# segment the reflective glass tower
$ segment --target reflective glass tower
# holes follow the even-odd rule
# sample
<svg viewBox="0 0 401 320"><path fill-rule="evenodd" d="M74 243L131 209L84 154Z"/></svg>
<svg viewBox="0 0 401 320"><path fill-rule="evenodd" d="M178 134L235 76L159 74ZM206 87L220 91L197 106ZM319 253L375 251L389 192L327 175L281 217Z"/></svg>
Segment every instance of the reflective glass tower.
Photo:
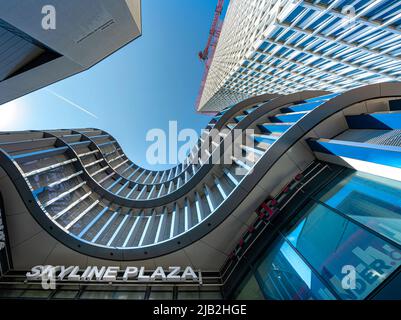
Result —
<svg viewBox="0 0 401 320"><path fill-rule="evenodd" d="M211 64L198 107L199 112L219 111L227 106L249 97L266 93L290 93L310 89L328 90L338 92L372 83L400 80L399 45L401 15L401 6L399 2L386 0L378 1L373 0L359 1L338 0L333 1L285 0L232 0L229 5L219 40Z"/></svg>

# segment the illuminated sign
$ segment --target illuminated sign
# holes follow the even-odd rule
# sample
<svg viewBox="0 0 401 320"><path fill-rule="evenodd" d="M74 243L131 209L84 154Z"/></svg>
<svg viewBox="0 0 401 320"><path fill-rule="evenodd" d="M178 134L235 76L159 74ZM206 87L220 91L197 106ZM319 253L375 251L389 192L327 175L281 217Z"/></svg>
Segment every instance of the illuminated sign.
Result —
<svg viewBox="0 0 401 320"><path fill-rule="evenodd" d="M138 267L130 266L123 269L117 266L99 267L93 266L89 266L85 269L82 269L78 266L55 266L47 265L45 266L40 265L32 267L31 271L26 273L27 280L41 280L70 281L103 281L108 282L119 281L128 282L126 281L149 282L193 282L202 283L201 271L196 272L189 266L184 268L177 266L171 266L166 269L159 266L153 271L146 271L144 266Z"/></svg>

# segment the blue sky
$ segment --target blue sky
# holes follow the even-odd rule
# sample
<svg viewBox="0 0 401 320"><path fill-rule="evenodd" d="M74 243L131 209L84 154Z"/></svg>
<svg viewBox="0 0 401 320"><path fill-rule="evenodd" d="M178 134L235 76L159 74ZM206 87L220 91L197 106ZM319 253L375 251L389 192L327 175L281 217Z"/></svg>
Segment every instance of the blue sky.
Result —
<svg viewBox="0 0 401 320"><path fill-rule="evenodd" d="M169 119L178 121L178 129L192 128L200 132L209 121L211 117L195 113L195 102L198 92L203 71L203 64L198 60L197 52L203 49L206 43L217 0L197 1L171 0L144 0L142 6L143 32L142 36L90 69L84 72L32 93L0 107L0 131L18 130L96 127L109 132L119 141L125 152L135 163L149 168L145 156L146 150L151 143L145 140L147 131L153 128L160 128L167 131ZM72 106L65 101L51 94L50 90L85 108L96 116L96 118Z"/></svg>

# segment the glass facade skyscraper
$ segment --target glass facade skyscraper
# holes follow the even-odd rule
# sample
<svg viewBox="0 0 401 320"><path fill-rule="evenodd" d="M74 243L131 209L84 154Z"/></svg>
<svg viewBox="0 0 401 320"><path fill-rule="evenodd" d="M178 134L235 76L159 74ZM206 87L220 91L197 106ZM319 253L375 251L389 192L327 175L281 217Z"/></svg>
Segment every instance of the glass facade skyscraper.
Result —
<svg viewBox="0 0 401 320"><path fill-rule="evenodd" d="M200 112L220 111L227 106L249 97L266 93L275 93L286 94L303 90L316 89L339 92L371 83L400 80L400 69L399 58L400 48L398 39L400 35L401 9L400 2L389 0L365 0L361 1L341 0L326 1L296 0L230 0L220 37L208 73L198 108Z"/></svg>

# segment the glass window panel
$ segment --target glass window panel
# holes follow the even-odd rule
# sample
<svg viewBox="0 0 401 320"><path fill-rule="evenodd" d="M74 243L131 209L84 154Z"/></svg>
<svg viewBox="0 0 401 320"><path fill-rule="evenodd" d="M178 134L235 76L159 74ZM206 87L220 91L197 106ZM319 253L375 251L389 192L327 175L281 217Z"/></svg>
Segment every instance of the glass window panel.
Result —
<svg viewBox="0 0 401 320"><path fill-rule="evenodd" d="M335 299L331 293L301 258L286 241L280 240L273 248L268 251L270 252L258 267L256 276L260 278L259 282L263 284L263 290L267 296L272 299L285 300L326 300Z"/></svg>
<svg viewBox="0 0 401 320"><path fill-rule="evenodd" d="M97 283L92 283L87 286L86 291L113 291L118 290L118 287L117 287L110 285L100 285Z"/></svg>
<svg viewBox="0 0 401 320"><path fill-rule="evenodd" d="M10 289L28 289L29 287L29 285L22 283L4 284L3 285L0 281L0 291ZM10 282L14 281L7 278L3 278L4 281Z"/></svg>
<svg viewBox="0 0 401 320"><path fill-rule="evenodd" d="M71 291L79 291L81 286L79 285L57 285L57 290L59 290L64 291L62 290Z"/></svg>
<svg viewBox="0 0 401 320"><path fill-rule="evenodd" d="M221 293L219 292L202 292L201 290L200 295L200 299L207 300L221 300L222 298Z"/></svg>
<svg viewBox="0 0 401 320"><path fill-rule="evenodd" d="M146 286L136 286L138 285L132 286L126 286L122 285L124 286L113 286L113 291L130 291L141 292L145 292L146 290Z"/></svg>
<svg viewBox="0 0 401 320"><path fill-rule="evenodd" d="M73 290L69 291L60 290L55 293L52 298L57 299L74 299L76 297L77 293L78 292Z"/></svg>
<svg viewBox="0 0 401 320"><path fill-rule="evenodd" d="M10 289L12 290L2 289L0 291L0 297L3 298L15 298L19 297L23 294L24 290Z"/></svg>
<svg viewBox="0 0 401 320"><path fill-rule="evenodd" d="M264 300L264 297L262 292L257 282L255 276L251 275L242 288L239 293L236 297L237 300Z"/></svg>
<svg viewBox="0 0 401 320"><path fill-rule="evenodd" d="M179 289L177 290L182 291L198 291L203 287L199 287L199 285L193 285L187 286L189 285L181 286L180 285L176 287ZM213 290L213 289L214 288L210 289Z"/></svg>
<svg viewBox="0 0 401 320"><path fill-rule="evenodd" d="M178 292L178 300L198 300L199 298L199 292L197 291L180 291L182 292Z"/></svg>
<svg viewBox="0 0 401 320"><path fill-rule="evenodd" d="M213 291L220 292L221 288L221 286L210 285L208 284L204 284L201 286L197 288L201 291Z"/></svg>
<svg viewBox="0 0 401 320"><path fill-rule="evenodd" d="M82 299L112 299L113 297L113 292L111 291L86 291L82 293L80 297Z"/></svg>
<svg viewBox="0 0 401 320"><path fill-rule="evenodd" d="M311 203L304 209L306 214L287 235L287 238L292 244L306 259L333 287L343 299L363 299L393 271L401 264L401 252L393 246L326 207L319 204ZM356 289L342 289L342 281L345 275L341 272L345 266L354 266L356 273Z"/></svg>
<svg viewBox="0 0 401 320"><path fill-rule="evenodd" d="M145 296L145 292L142 292L131 291L127 292L115 292L113 297L115 298L113 299L126 300L143 300Z"/></svg>
<svg viewBox="0 0 401 320"><path fill-rule="evenodd" d="M50 290L25 290L21 297L28 298L48 298L52 291Z"/></svg>
<svg viewBox="0 0 401 320"><path fill-rule="evenodd" d="M150 293L149 300L172 300L173 298L173 292L167 292L169 291L161 292L153 291Z"/></svg>
<svg viewBox="0 0 401 320"><path fill-rule="evenodd" d="M173 291L173 286L151 286L151 290L154 291Z"/></svg>
<svg viewBox="0 0 401 320"><path fill-rule="evenodd" d="M320 193L320 200L330 206L350 216L350 217L398 243L401 244L401 182L364 173L350 171L353 173L348 172L347 177L342 177L340 181L335 181L335 185L331 184Z"/></svg>

